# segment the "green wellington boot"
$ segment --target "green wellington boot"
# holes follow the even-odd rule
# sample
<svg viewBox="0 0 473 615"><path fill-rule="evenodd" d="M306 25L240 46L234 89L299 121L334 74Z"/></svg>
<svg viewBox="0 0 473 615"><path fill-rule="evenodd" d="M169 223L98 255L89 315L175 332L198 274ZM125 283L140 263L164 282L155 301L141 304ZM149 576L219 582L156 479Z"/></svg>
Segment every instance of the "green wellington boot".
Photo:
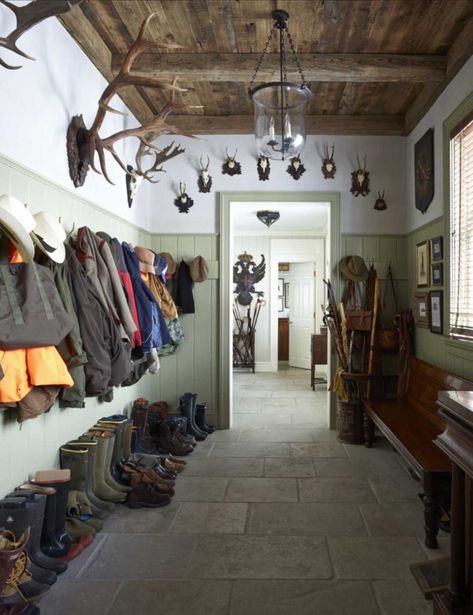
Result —
<svg viewBox="0 0 473 615"><path fill-rule="evenodd" d="M99 420L96 426L106 429L112 429L115 434L115 439L112 456L111 465L111 474L114 480L120 484L121 484L120 478L121 474L121 462L125 459L124 452L124 438L126 426L130 424L127 418L122 419L104 418Z"/></svg>
<svg viewBox="0 0 473 615"><path fill-rule="evenodd" d="M126 494L110 485L106 479L107 472L106 468L108 448L109 432L105 432L101 430L90 430L78 439L89 441L94 439L97 443L95 462L94 483L95 494L101 499L106 501L116 503L126 501Z"/></svg>
<svg viewBox="0 0 473 615"><path fill-rule="evenodd" d="M116 433L113 427L106 427L99 426L102 431L102 436L106 443L107 448L106 449L107 452L105 466L105 480L112 488L125 494L128 494L131 488L117 481L112 472L113 455L115 451Z"/></svg>

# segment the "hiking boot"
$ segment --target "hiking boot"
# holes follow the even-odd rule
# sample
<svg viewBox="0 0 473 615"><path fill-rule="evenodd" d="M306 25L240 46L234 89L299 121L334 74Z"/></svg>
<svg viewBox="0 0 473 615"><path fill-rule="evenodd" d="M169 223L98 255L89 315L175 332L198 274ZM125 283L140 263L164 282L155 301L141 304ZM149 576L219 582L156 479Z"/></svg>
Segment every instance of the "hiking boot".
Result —
<svg viewBox="0 0 473 615"><path fill-rule="evenodd" d="M150 484L140 483L132 488L128 495L127 502L127 506L131 508L136 508L145 507L152 508L161 507L170 504L172 498L167 494L160 493Z"/></svg>

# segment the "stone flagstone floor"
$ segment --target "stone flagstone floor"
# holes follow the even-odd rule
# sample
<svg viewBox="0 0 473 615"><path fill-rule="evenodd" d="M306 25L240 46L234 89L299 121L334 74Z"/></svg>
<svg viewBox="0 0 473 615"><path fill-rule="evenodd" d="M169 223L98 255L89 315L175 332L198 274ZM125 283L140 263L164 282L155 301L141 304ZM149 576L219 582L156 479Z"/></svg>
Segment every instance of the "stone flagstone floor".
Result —
<svg viewBox="0 0 473 615"><path fill-rule="evenodd" d="M91 547L75 561L39 603L42 615L183 615L343 615L431 615L433 606L424 600L411 576L408 564L447 554L449 537L441 535L441 549L432 552L423 546L423 514L418 495L420 487L401 466L398 456L382 438L371 451L361 446L342 445L326 426L326 391L311 392L307 370L286 369L276 374L235 374L234 428L214 433L192 453L186 471L178 479L176 495L169 508L153 510L131 510L121 506L108 518L104 529Z"/></svg>

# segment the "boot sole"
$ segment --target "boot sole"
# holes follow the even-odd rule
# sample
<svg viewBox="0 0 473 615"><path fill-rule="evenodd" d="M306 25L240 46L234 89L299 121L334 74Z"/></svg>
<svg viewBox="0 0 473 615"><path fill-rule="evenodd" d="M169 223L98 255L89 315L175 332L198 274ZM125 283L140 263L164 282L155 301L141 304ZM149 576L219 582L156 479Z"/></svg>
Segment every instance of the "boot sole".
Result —
<svg viewBox="0 0 473 615"><path fill-rule="evenodd" d="M142 507L149 508L153 508L162 507L166 505L170 504L171 500L168 501L155 504L149 503L134 502L126 503L127 506L132 509L137 509Z"/></svg>

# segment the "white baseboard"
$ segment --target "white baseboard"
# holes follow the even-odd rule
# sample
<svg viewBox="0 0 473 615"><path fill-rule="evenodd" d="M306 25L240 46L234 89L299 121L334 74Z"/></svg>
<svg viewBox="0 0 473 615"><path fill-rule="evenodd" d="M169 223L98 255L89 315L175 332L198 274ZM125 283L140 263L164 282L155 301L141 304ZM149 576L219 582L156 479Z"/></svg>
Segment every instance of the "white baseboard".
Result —
<svg viewBox="0 0 473 615"><path fill-rule="evenodd" d="M255 372L273 372L278 370L273 368L274 367L271 362L267 361L269 362L256 362L255 365Z"/></svg>

